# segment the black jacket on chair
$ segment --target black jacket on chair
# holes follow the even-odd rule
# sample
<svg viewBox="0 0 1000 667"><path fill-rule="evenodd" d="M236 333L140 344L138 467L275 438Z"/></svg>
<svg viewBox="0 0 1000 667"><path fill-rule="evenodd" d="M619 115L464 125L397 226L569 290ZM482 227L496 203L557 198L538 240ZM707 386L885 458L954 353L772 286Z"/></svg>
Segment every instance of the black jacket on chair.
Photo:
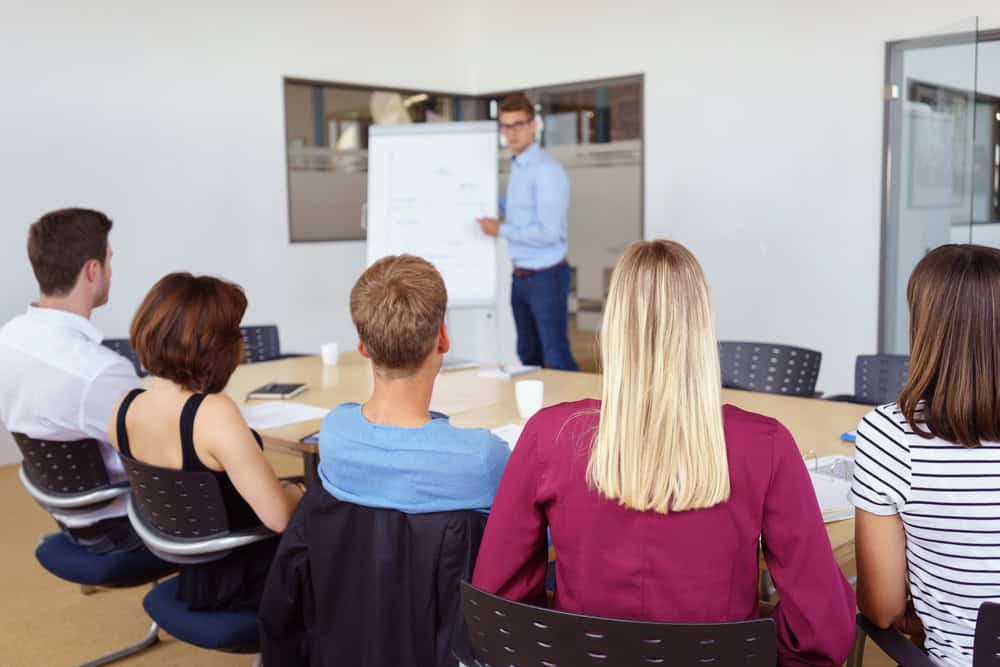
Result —
<svg viewBox="0 0 1000 667"><path fill-rule="evenodd" d="M473 510L409 515L395 510L366 507L336 500L317 482L309 487L284 533L268 577L259 612L259 620L263 663L271 667L306 665L321 667L456 667L459 658L472 665L466 626L462 617L459 581L471 578L487 517Z"/></svg>

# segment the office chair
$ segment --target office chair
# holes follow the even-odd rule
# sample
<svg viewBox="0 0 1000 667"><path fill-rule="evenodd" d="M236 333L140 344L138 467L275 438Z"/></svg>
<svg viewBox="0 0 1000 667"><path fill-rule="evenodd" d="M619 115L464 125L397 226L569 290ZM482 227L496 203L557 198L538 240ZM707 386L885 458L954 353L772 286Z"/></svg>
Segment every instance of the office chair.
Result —
<svg viewBox="0 0 1000 667"><path fill-rule="evenodd" d="M67 515L86 513L112 502L129 491L128 484L110 484L98 442L92 439L68 442L33 439L19 433L11 433L24 458L19 473L22 484L39 505L47 511ZM143 549L111 554L95 554L76 544L62 533L54 533L43 537L35 552L36 559L47 571L63 580L79 585L82 593L88 594L100 587L129 587L151 583L176 571L176 567ZM154 621L145 637L137 643L88 662L84 667L96 667L140 652L158 643L157 625Z"/></svg>
<svg viewBox="0 0 1000 667"><path fill-rule="evenodd" d="M716 667L771 667L777 663L777 646L774 622L770 619L714 624L663 623L610 619L563 612L512 601L487 593L464 581L461 585L463 609L478 667L524 667L540 665L613 665L617 667L646 667L650 665L693 665L710 664Z"/></svg>
<svg viewBox="0 0 1000 667"><path fill-rule="evenodd" d="M812 397L816 395L815 388L823 353L813 350L793 346L765 343L720 341L719 345L723 387L794 396Z"/></svg>
<svg viewBox="0 0 1000 667"><path fill-rule="evenodd" d="M237 548L276 536L263 526L244 531L230 532L221 489L212 473L174 470L143 463L124 455L120 455L132 488L128 506L128 516L133 528L150 551L166 561L180 565L203 563L221 559ZM143 600L144 609L162 629L177 639L204 649L235 653L257 653L259 644L256 611L240 611L190 610L185 602L176 599L179 577L174 577L157 585Z"/></svg>

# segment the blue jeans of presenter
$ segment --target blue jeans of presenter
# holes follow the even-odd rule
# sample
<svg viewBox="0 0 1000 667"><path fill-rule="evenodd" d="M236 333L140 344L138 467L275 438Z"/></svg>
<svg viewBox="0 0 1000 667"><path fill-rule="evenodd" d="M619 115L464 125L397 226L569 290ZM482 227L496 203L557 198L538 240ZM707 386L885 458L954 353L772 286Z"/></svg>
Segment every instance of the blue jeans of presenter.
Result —
<svg viewBox="0 0 1000 667"><path fill-rule="evenodd" d="M537 365L552 369L576 371L578 367L571 353L567 334L568 320L568 297L570 281L570 266L564 261L554 266L532 272L516 269L512 279L511 302L517 335L517 352L522 364Z"/></svg>

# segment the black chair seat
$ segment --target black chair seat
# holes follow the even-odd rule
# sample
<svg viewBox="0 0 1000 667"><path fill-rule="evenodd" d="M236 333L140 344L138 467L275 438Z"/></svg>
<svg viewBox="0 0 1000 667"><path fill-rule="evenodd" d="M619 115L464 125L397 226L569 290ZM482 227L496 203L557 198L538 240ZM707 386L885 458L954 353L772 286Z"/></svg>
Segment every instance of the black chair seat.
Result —
<svg viewBox="0 0 1000 667"><path fill-rule="evenodd" d="M255 610L241 611L191 611L186 603L177 599L179 577L174 577L157 585L143 598L143 606L147 613L163 630L180 640L205 649L239 653L255 653L258 649L257 614Z"/></svg>
<svg viewBox="0 0 1000 667"><path fill-rule="evenodd" d="M143 548L127 552L102 555L91 553L70 541L64 534L57 533L45 537L36 549L35 555L38 561L47 571L64 580L82 585L103 586L134 586L158 580L176 571L176 566L161 560Z"/></svg>

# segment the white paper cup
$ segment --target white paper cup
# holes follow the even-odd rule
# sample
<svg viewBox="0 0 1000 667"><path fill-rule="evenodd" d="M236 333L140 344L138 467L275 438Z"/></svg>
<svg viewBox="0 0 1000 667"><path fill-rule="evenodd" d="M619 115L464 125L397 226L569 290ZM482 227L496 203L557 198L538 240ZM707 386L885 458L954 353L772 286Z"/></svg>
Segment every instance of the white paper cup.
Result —
<svg viewBox="0 0 1000 667"><path fill-rule="evenodd" d="M542 380L523 380L515 383L515 395L518 412L521 418L526 420L543 407L544 385Z"/></svg>
<svg viewBox="0 0 1000 667"><path fill-rule="evenodd" d="M321 346L321 355L324 365L337 365L339 358L339 348L338 343L326 343Z"/></svg>

